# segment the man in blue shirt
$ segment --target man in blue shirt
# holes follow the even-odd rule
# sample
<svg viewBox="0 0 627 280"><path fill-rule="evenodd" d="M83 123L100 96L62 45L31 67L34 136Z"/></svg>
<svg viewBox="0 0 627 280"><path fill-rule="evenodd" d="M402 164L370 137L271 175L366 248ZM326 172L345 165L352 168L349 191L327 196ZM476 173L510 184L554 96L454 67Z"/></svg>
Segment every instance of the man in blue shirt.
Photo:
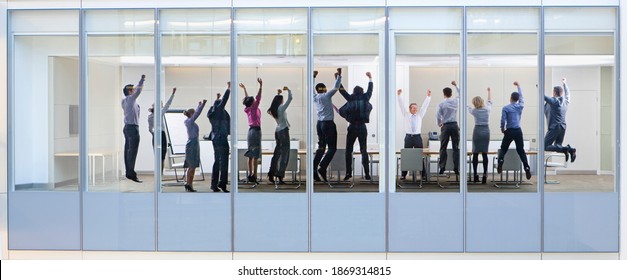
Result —
<svg viewBox="0 0 627 280"><path fill-rule="evenodd" d="M443 94L445 98L442 102L438 104L438 108L436 118L438 126L441 128L440 143L440 159L438 164L439 168L439 174L443 174L445 170L448 155L447 152L449 137L452 142L454 169L455 174L459 176L459 144L460 140L459 127L457 121L457 114L459 105L460 91L455 81L450 83L456 88L457 94L456 98L452 98L452 89L448 87L443 89Z"/></svg>
<svg viewBox="0 0 627 280"><path fill-rule="evenodd" d="M553 97L544 96L545 104L545 113L547 120L547 125L548 129L545 138L545 151L552 151L564 153L566 162L568 160L570 155L571 162L574 162L576 157L576 149L571 147L570 145L562 146L566 129L566 114L570 100L570 95L565 78L562 79L563 87L557 86L553 87Z"/></svg>
<svg viewBox="0 0 627 280"><path fill-rule="evenodd" d="M127 179L141 183L143 181L138 178L134 168L135 166L140 140L138 121L140 113L140 107L137 103L137 100L142 91L145 79L145 75L142 75L136 87L131 84L126 85L123 89L124 98L123 98L121 103L124 114L124 126L123 131L125 139L124 151L125 173Z"/></svg>
<svg viewBox="0 0 627 280"><path fill-rule="evenodd" d="M326 86L322 83L316 84L313 100L316 107L317 117L317 123L316 128L319 140L313 163L314 181L320 181L321 179L327 183L327 178L326 174L327 168L331 161L337 149L337 130L334 121L334 116L332 98L334 94L338 91L341 81L341 68L337 68L337 72L335 73L336 81L333 89L327 91ZM318 73L318 71L314 71L314 83ZM328 150L325 155L325 150L328 144Z"/></svg>
<svg viewBox="0 0 627 280"><path fill-rule="evenodd" d="M512 141L515 142L517 152L523 164L527 180L531 178L530 168L528 163L526 154L524 150L523 134L520 126L520 122L522 111L524 108L524 100L521 89L517 81L513 83L517 88L517 92L512 92L510 99L510 104L503 107L500 125L502 133L504 133L504 137L502 141L498 156L498 165L497 170L499 174L502 172L503 159Z"/></svg>

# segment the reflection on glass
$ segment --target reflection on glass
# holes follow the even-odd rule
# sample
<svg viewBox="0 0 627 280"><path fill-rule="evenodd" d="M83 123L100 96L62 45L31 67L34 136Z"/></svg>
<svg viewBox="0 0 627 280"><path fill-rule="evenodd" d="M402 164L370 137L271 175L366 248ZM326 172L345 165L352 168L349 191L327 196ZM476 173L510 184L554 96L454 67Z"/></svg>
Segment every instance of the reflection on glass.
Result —
<svg viewBox="0 0 627 280"><path fill-rule="evenodd" d="M235 27L238 33L237 37L239 98L236 115L238 119L237 135L238 143L238 172L245 174L245 178L239 180L238 192L305 192L306 144L308 123L306 114L308 105L306 85L307 25L307 14L305 9L241 9L236 12Z"/></svg>
<svg viewBox="0 0 627 280"><path fill-rule="evenodd" d="M139 192L151 192L154 188L152 176L154 169L154 157L152 136L146 111L154 105L154 38L151 33L154 28L154 12L147 10L108 10L86 12L86 20L88 64L88 102L87 106L88 116L88 157L110 162L102 169L103 175L89 183L89 191ZM89 169L90 174L97 172L93 167ZM150 118L154 126L154 116Z"/></svg>

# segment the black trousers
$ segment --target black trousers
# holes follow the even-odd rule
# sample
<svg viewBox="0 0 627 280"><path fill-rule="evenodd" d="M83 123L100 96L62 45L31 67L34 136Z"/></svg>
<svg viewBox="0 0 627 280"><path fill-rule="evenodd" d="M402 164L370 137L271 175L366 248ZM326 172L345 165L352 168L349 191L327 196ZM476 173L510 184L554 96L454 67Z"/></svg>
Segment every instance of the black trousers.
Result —
<svg viewBox="0 0 627 280"><path fill-rule="evenodd" d="M285 176L285 172L289 159L290 144L289 135L289 128L285 128L285 129L275 132L275 136L276 144L273 155L268 175L270 175L282 178Z"/></svg>
<svg viewBox="0 0 627 280"><path fill-rule="evenodd" d="M516 146L516 150L525 168L529 167L526 154L524 150L523 134L521 128L509 128L505 130L504 135L498 156L499 160L503 159L510 146L511 142L514 141Z"/></svg>
<svg viewBox="0 0 627 280"><path fill-rule="evenodd" d="M229 150L229 146L228 141L226 135L217 135L213 137L212 142L214 150L214 162L212 170L212 177L211 188L214 189L218 186L226 187L228 180L228 172Z"/></svg>
<svg viewBox="0 0 627 280"><path fill-rule="evenodd" d="M336 126L333 120L326 121L318 121L316 126L318 137L318 148L316 151L313 163L314 174L317 174L318 166L321 169L326 170L331 161L332 160L337 149L337 131ZM325 155L325 150L328 145L328 150Z"/></svg>
<svg viewBox="0 0 627 280"><path fill-rule="evenodd" d="M367 151L367 128L365 124L349 124L347 131L348 131L346 143L346 153L345 157L346 167L346 175L352 175L352 162L353 154L352 154L355 141L357 140L359 141L360 151L362 159L362 164L364 169L365 175L370 175L369 164L369 159Z"/></svg>
<svg viewBox="0 0 627 280"><path fill-rule="evenodd" d="M406 134L404 140L404 148L423 148L423 142L420 134ZM406 171L402 171L402 177L406 176L408 172ZM424 170L424 165L423 167L423 172Z"/></svg>
<svg viewBox="0 0 627 280"><path fill-rule="evenodd" d="M460 140L459 127L457 122L450 122L444 124L441 128L441 133L440 140L441 144L439 153L440 159L438 165L440 170L445 169L448 155L447 154L447 148L449 141L449 137L452 142L453 157L454 169L455 173L459 171L459 144Z"/></svg>
<svg viewBox="0 0 627 280"><path fill-rule="evenodd" d="M558 126L548 130L545 136L544 142L545 144L545 151L568 152L568 148L563 146L562 145L566 130L560 126Z"/></svg>
<svg viewBox="0 0 627 280"><path fill-rule="evenodd" d="M161 136L161 159L164 160L165 160L166 155L168 146L167 145L167 140L165 131L162 131ZM155 140L154 133L150 133L152 134L152 144L154 150L154 146Z"/></svg>
<svg viewBox="0 0 627 280"><path fill-rule="evenodd" d="M124 152L124 157L126 173L125 172L126 177L131 178L136 178L137 175L134 169L136 161L140 139L139 129L138 125L130 125L128 124L124 126L123 131L125 139Z"/></svg>

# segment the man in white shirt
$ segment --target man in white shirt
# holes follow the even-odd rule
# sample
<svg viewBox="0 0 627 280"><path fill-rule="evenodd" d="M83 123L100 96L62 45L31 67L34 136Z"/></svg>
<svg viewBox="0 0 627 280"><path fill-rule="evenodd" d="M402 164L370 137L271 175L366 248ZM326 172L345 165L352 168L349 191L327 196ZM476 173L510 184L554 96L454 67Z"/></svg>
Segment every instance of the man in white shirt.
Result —
<svg viewBox="0 0 627 280"><path fill-rule="evenodd" d="M423 142L421 136L421 131L422 121L425 115L431 99L431 91L427 90L427 95L419 111L416 103L412 103L407 107L402 95L402 89L397 89L397 99L400 110L402 112L404 120L404 130L406 134L404 140L404 148L423 148ZM408 171L402 171L401 180L405 180ZM409 110L405 109L409 108Z"/></svg>

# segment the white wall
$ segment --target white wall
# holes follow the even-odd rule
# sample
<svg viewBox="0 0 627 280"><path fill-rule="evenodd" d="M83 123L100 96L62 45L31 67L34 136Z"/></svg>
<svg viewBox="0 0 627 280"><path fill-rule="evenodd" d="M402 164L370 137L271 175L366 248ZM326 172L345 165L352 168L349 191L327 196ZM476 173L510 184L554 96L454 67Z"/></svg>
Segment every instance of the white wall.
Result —
<svg viewBox="0 0 627 280"><path fill-rule="evenodd" d="M69 112L70 105L79 105L79 85L78 58L53 57L49 60L52 66L51 69L51 93L53 101L51 103L54 107L51 109L52 113L49 122L54 141L49 141L52 146L51 150L55 153L78 153L79 146L78 135L70 135L69 130L70 117ZM50 181L55 183L78 179L79 168L78 163L78 157L53 157L53 161L50 167L50 172L55 175Z"/></svg>
<svg viewBox="0 0 627 280"><path fill-rule="evenodd" d="M42 183L52 182L51 166L53 159L53 132L52 128L54 116L52 112L53 106L49 76L53 67L49 63L49 56L76 56L78 52L78 42L76 38L68 39L68 37L27 37L15 41L15 106L17 117L15 121L15 127L28 128L16 130L15 137L15 184Z"/></svg>

